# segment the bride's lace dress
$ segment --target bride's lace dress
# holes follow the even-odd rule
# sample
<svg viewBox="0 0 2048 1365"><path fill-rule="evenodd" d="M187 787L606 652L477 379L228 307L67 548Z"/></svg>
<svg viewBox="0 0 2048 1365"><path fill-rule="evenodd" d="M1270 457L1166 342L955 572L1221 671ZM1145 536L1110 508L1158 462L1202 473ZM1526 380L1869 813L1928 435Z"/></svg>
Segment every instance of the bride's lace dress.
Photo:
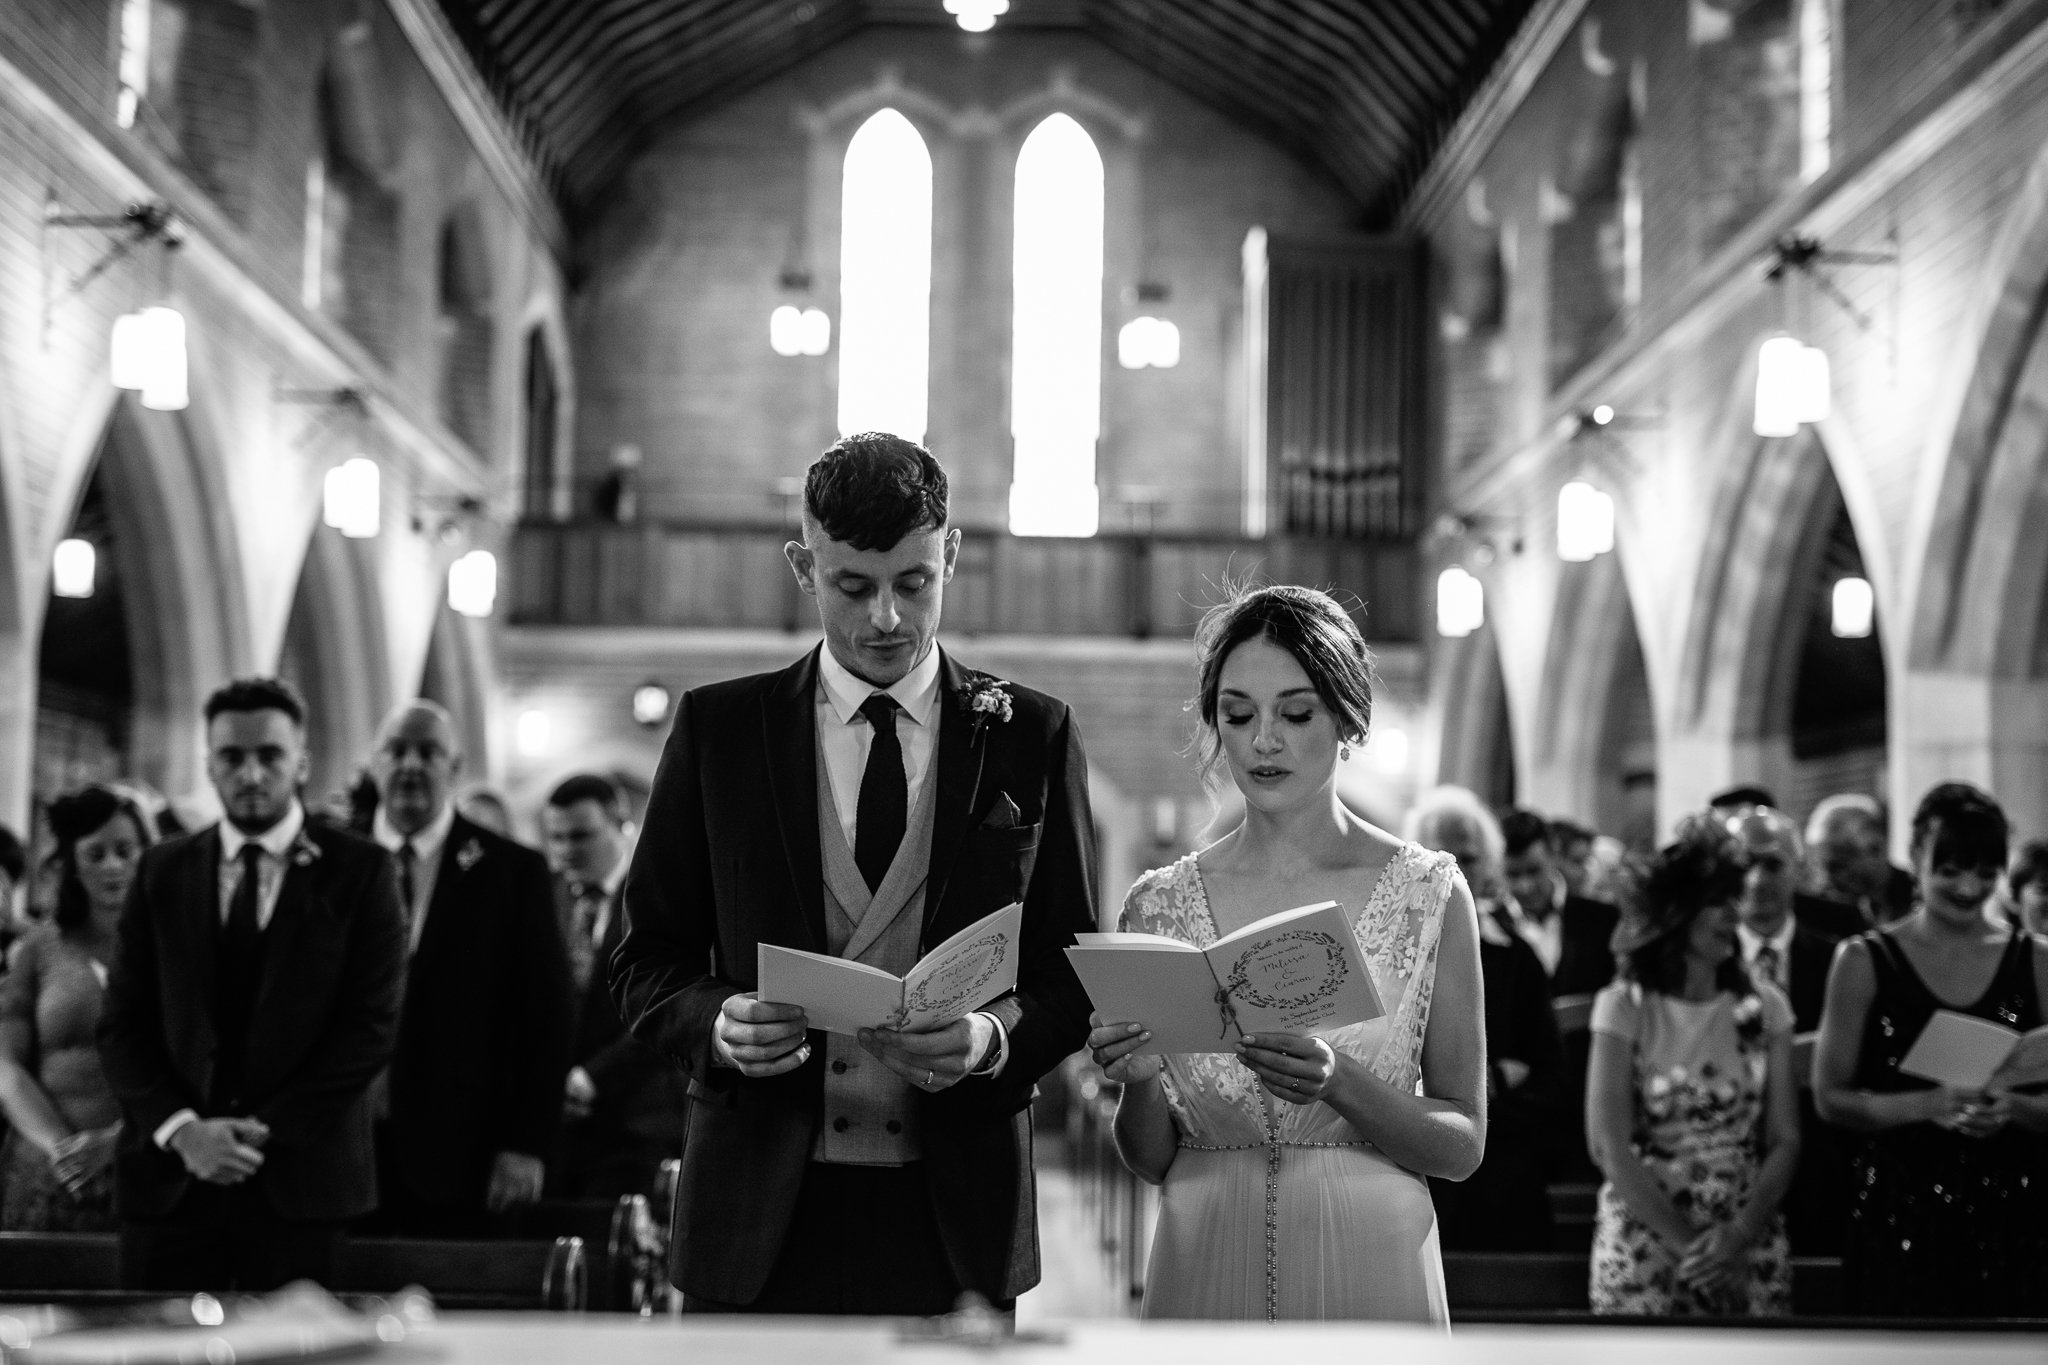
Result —
<svg viewBox="0 0 2048 1365"><path fill-rule="evenodd" d="M1285 1319L1375 1318L1444 1323L1447 1315L1434 1212L1425 1179L1383 1156L1327 1104L1271 1101L1250 1071L1230 1053L1168 1055L1162 1079L1180 1145L1164 1183L1147 1282L1146 1317ZM1387 1016L1330 1032L1325 1038L1393 1086L1420 1092L1421 1060L1445 905L1459 872L1450 856L1406 844L1373 883L1353 921ZM1129 931L1163 934L1206 948L1218 935L1195 856L1142 877L1126 898L1122 922Z"/></svg>

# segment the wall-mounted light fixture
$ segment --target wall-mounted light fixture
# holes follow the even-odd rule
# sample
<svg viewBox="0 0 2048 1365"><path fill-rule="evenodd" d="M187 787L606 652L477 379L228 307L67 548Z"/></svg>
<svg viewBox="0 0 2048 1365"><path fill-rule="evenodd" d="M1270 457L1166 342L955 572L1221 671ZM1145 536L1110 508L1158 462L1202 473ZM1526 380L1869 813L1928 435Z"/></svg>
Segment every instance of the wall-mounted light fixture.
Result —
<svg viewBox="0 0 2048 1365"><path fill-rule="evenodd" d="M1438 633L1447 638L1462 638L1480 629L1485 621L1484 587L1481 581L1460 565L1452 565L1441 572L1437 582L1436 615Z"/></svg>
<svg viewBox="0 0 2048 1365"><path fill-rule="evenodd" d="M71 599L89 599L94 595L96 583L97 551L90 541L80 538L68 538L59 542L54 551L52 563L52 591L55 596Z"/></svg>
<svg viewBox="0 0 2048 1365"><path fill-rule="evenodd" d="M144 407L165 411L183 410L189 402L186 324L182 313L160 302L117 317L109 338L110 373L114 387L139 391ZM45 201L43 220L44 229L89 229L124 233L45 307L45 327L56 304L75 295L142 244L157 243L162 249L154 291L160 297L167 294L169 254L182 244L184 229L170 207L162 202L132 203L117 215L67 214L53 196Z"/></svg>
<svg viewBox="0 0 2048 1365"><path fill-rule="evenodd" d="M1148 310L1125 323L1118 333L1118 356L1120 365L1125 369L1174 368L1180 360L1180 336L1178 326ZM1140 306L1149 305L1156 309L1168 301L1170 292L1165 284L1154 281L1144 281L1135 286L1130 295Z"/></svg>
<svg viewBox="0 0 2048 1365"><path fill-rule="evenodd" d="M1569 562L1586 562L1613 550L1615 542L1615 507L1613 497L1583 480L1575 479L1564 484L1559 490L1557 513L1557 553L1560 559Z"/></svg>
<svg viewBox="0 0 2048 1365"><path fill-rule="evenodd" d="M658 681L650 680L635 688L631 700L631 713L636 723L649 728L657 727L667 721L672 701L670 690Z"/></svg>
<svg viewBox="0 0 2048 1365"><path fill-rule="evenodd" d="M1759 350L1752 430L1761 437L1794 436L1802 425L1826 421L1831 411L1831 380L1829 360L1824 350L1785 333L1765 339ZM1830 265L1896 264L1898 252L1834 251L1824 249L1816 238L1795 235L1776 239L1764 277L1775 285L1796 274L1839 307L1861 331L1870 331L1873 320L1844 293L1822 267Z"/></svg>
<svg viewBox="0 0 2048 1365"><path fill-rule="evenodd" d="M493 614L497 592L497 563L494 555L487 550L477 549L468 552L456 559L449 567L447 575L447 601L450 608L460 614L474 618L486 618Z"/></svg>
<svg viewBox="0 0 2048 1365"><path fill-rule="evenodd" d="M771 312L769 325L770 345L777 355L788 357L824 355L830 349L831 323L829 315L808 300L813 280L808 270L797 268L784 269L780 277L781 288L798 298L798 302L784 302Z"/></svg>
<svg viewBox="0 0 2048 1365"><path fill-rule="evenodd" d="M1831 595L1831 631L1836 638L1861 639L1870 637L1874 628L1875 612L1874 591L1870 581L1860 576L1845 576L1834 583Z"/></svg>

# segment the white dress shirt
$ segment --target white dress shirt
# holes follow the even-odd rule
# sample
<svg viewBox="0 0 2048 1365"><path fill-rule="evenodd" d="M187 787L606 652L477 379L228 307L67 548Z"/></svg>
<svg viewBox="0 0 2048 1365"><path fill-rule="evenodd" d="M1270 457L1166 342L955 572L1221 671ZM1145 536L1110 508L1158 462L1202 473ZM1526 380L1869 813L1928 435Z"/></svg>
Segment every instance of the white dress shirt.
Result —
<svg viewBox="0 0 2048 1365"><path fill-rule="evenodd" d="M850 672L827 648L820 648L819 682L816 700L818 732L840 826L849 848L855 847L859 795L874 732L859 708L877 689ZM884 692L901 707L896 732L902 752L907 782L906 811L915 811L937 747L940 654L935 645L917 665Z"/></svg>
<svg viewBox="0 0 2048 1365"><path fill-rule="evenodd" d="M267 928L274 913L286 870L289 851L305 826L305 814L301 805L295 800L285 815L269 829L251 836L224 820L217 827L222 846L218 886L218 913L223 926L228 922L234 896L242 879L241 853L244 847L253 843L260 848L257 919L259 930Z"/></svg>
<svg viewBox="0 0 2048 1365"><path fill-rule="evenodd" d="M1547 976L1555 976L1562 954L1562 888L1559 884L1554 891L1550 916L1540 921L1527 914L1512 896L1505 898L1517 933L1528 943L1541 962Z"/></svg>
<svg viewBox="0 0 2048 1365"><path fill-rule="evenodd" d="M1738 923L1737 931L1743 963L1753 974L1756 957L1767 943L1776 950L1776 970L1769 982L1782 991L1789 991L1789 970L1790 946L1796 925L1792 916L1788 913L1779 930L1768 938L1758 934L1745 924Z"/></svg>
<svg viewBox="0 0 2048 1365"><path fill-rule="evenodd" d="M372 835L375 841L398 858L404 845L410 841L414 854L412 881L412 903L403 907L409 928L408 952L417 951L428 909L431 904L445 847L456 814L453 801L445 803L439 813L422 829L409 836L397 830L381 804L373 820Z"/></svg>

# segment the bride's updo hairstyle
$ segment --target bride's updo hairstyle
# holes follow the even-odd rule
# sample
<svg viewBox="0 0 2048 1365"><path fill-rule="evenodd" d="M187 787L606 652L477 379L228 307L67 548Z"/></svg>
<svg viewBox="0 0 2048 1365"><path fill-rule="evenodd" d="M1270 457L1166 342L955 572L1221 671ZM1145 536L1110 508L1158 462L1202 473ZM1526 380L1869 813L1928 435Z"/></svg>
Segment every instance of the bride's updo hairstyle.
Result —
<svg viewBox="0 0 2048 1365"><path fill-rule="evenodd" d="M1217 721L1220 675L1226 659L1241 644L1259 638L1287 652L1299 664L1336 721L1339 737L1346 743L1363 745L1370 729L1374 678L1373 657L1351 615L1326 591L1292 585L1229 588L1227 598L1204 613L1195 633L1199 693L1191 703L1201 722L1191 748L1204 780L1214 781L1222 750Z"/></svg>

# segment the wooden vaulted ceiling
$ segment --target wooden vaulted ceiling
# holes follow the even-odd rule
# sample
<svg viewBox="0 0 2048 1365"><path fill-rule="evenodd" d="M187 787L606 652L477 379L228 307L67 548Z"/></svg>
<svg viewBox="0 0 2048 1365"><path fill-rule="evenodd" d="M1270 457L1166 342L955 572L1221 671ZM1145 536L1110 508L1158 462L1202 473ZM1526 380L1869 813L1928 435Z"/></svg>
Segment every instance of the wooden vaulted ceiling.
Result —
<svg viewBox="0 0 2048 1365"><path fill-rule="evenodd" d="M1457 115L1491 68L1536 0L1015 0L989 41L1019 29L1068 29L1092 35L1127 59L1320 168L1357 203L1362 227L1386 226ZM594 204L653 127L726 101L869 25L952 25L939 0L437 0L552 189L572 216Z"/></svg>

